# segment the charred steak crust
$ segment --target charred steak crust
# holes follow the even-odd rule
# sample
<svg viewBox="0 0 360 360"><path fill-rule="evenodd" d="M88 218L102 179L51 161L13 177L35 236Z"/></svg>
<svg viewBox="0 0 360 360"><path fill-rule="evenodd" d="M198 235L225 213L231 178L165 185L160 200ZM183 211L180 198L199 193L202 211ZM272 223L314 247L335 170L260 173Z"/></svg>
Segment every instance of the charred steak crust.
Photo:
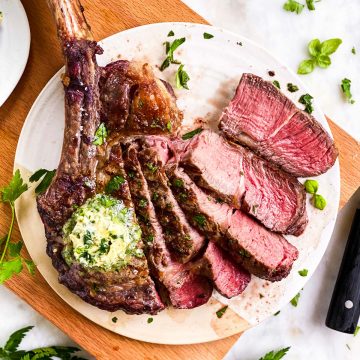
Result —
<svg viewBox="0 0 360 360"><path fill-rule="evenodd" d="M268 231L262 226L240 211L232 208L228 205L224 203L219 203L199 189L182 169L173 165L168 167L167 171L174 194L187 215L190 222L206 235L219 243L224 249L228 251L235 260L251 273L261 278L271 281L278 281L287 276L291 269L293 262L298 258L298 252L296 248L289 243L280 235ZM177 183L182 182L182 187L178 187L173 185L176 180Z"/></svg>
<svg viewBox="0 0 360 360"><path fill-rule="evenodd" d="M163 289L165 289L166 296L175 308L186 309L197 307L207 302L212 293L212 287L209 281L201 274L199 275L192 271L192 266L188 264L181 264L173 259L166 245L162 229L155 212L147 182L146 182L138 157L139 146L134 141L127 145L124 155L125 167L128 177L131 194L142 231L145 247L145 251L149 264L152 275Z"/></svg>
<svg viewBox="0 0 360 360"><path fill-rule="evenodd" d="M197 185L206 189L212 193L215 198L223 200L236 208L241 209L255 218L268 228L273 231L285 234L299 235L304 231L308 221L306 210L306 195L304 187L296 178L269 163L243 147L229 142L214 132L205 130L188 141L184 141L180 153L180 162Z"/></svg>
<svg viewBox="0 0 360 360"><path fill-rule="evenodd" d="M247 146L271 162L276 164L295 176L300 177L316 176L324 173L333 166L338 155L338 151L332 139L319 122L311 115L298 109L293 102L284 95L272 84L253 74L243 74L233 98L221 115L219 127L226 136Z"/></svg>

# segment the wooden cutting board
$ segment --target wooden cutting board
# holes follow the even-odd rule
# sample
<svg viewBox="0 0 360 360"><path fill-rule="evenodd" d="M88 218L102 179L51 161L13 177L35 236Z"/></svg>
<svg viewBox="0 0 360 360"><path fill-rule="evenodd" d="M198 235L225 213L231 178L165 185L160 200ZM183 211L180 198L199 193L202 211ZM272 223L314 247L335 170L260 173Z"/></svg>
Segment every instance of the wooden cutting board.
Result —
<svg viewBox="0 0 360 360"><path fill-rule="evenodd" d="M134 360L147 359L169 360L177 358L197 360L208 359L221 359L239 337L235 336L216 342L196 345L174 346L145 343L122 337L102 328L83 317L60 299L47 284L38 272L33 278L25 272L7 282L6 286L27 302L35 309L66 333L76 342L98 359L130 359ZM31 106L46 83L63 64L53 22L45 0L27 0L23 2L29 19L32 37L32 41L29 60L24 75L11 96L0 110L0 186L8 182L12 175L14 154L22 125ZM101 39L125 29L156 22L181 21L205 23L203 19L178 0L84 0L83 4L86 10L86 17L91 25L96 39ZM330 121L331 128L340 152L341 180L341 207L346 202L360 184L360 146L354 139ZM10 222L9 208L0 204L0 232L4 234ZM14 234L15 239L21 237L16 227Z"/></svg>

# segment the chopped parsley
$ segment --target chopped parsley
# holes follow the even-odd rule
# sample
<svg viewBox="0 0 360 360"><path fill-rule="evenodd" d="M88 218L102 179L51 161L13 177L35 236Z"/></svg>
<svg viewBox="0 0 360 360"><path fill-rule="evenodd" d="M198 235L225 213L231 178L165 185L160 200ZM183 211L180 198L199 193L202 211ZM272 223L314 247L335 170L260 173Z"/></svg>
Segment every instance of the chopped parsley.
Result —
<svg viewBox="0 0 360 360"><path fill-rule="evenodd" d="M140 199L138 204L140 208L141 207L143 208L146 207L148 203L146 199Z"/></svg>
<svg viewBox="0 0 360 360"><path fill-rule="evenodd" d="M190 78L186 71L182 69L185 67L183 66L185 65L181 64L178 69L176 73L175 82L176 80L176 87L179 89L183 88L189 90L189 89L187 84L190 79Z"/></svg>
<svg viewBox="0 0 360 360"><path fill-rule="evenodd" d="M113 323L115 323L119 320L118 319L117 317L113 317L112 320Z"/></svg>
<svg viewBox="0 0 360 360"><path fill-rule="evenodd" d="M203 128L198 128L196 129L191 131L183 135L182 134L182 139L185 140L191 139L191 138L200 133L203 131Z"/></svg>
<svg viewBox="0 0 360 360"><path fill-rule="evenodd" d="M41 194L45 192L49 186L52 180L55 175L56 171L55 169L53 170L40 169L31 175L29 179L30 182L34 182L38 181L42 178L41 182L39 183L35 189L35 193L37 194Z"/></svg>
<svg viewBox="0 0 360 360"><path fill-rule="evenodd" d="M146 164L147 168L153 173L155 173L157 171L158 167L152 163L150 163L150 162Z"/></svg>
<svg viewBox="0 0 360 360"><path fill-rule="evenodd" d="M305 277L308 275L308 269L301 269L303 270L299 270L298 273L300 276Z"/></svg>
<svg viewBox="0 0 360 360"><path fill-rule="evenodd" d="M307 113L311 114L313 111L314 110L312 100L313 102L313 97L309 94L305 94L301 96L298 101L302 104L305 105L305 109L304 109Z"/></svg>
<svg viewBox="0 0 360 360"><path fill-rule="evenodd" d="M268 353L258 360L279 360L283 358L287 353L289 351L290 347L286 347L288 348L284 348L277 351L272 351Z"/></svg>
<svg viewBox="0 0 360 360"><path fill-rule="evenodd" d="M104 123L101 123L95 133L95 136L92 143L95 145L103 145L106 141L107 135L108 137L108 132Z"/></svg>
<svg viewBox="0 0 360 360"><path fill-rule="evenodd" d="M298 91L299 90L298 86L291 83L288 83L287 85L287 89L288 91L293 93L294 92Z"/></svg>
<svg viewBox="0 0 360 360"><path fill-rule="evenodd" d="M356 50L354 46L353 46L351 51L353 55L356 55Z"/></svg>
<svg viewBox="0 0 360 360"><path fill-rule="evenodd" d="M280 310L275 313L274 312L274 316L276 316L280 314Z"/></svg>
<svg viewBox="0 0 360 360"><path fill-rule="evenodd" d="M125 183L125 181L124 177L116 175L117 176L112 177L105 187L105 192L109 194L119 190L121 186L121 185Z"/></svg>
<svg viewBox="0 0 360 360"><path fill-rule="evenodd" d="M174 36L175 35L173 30L169 31L169 32L167 36L170 37Z"/></svg>
<svg viewBox="0 0 360 360"><path fill-rule="evenodd" d="M352 98L351 87L351 80L346 78L345 77L342 81L341 85L341 89L346 99L350 104L354 104L355 102L356 101Z"/></svg>
<svg viewBox="0 0 360 360"><path fill-rule="evenodd" d="M200 214L197 214L193 216L193 219L198 225L203 226L205 225L206 221L206 220L205 216Z"/></svg>
<svg viewBox="0 0 360 360"><path fill-rule="evenodd" d="M292 300L289 302L295 307L297 307L300 296L300 293L296 294Z"/></svg>
<svg viewBox="0 0 360 360"><path fill-rule="evenodd" d="M297 13L295 14L300 14L303 10L304 9L304 5L294 0L289 0L283 5L283 9L287 11Z"/></svg>
<svg viewBox="0 0 360 360"><path fill-rule="evenodd" d="M176 179L173 181L173 185L176 187L182 188L184 185L184 183L182 179Z"/></svg>
<svg viewBox="0 0 360 360"><path fill-rule="evenodd" d="M209 33L205 32L203 34L203 38L206 39L211 39L215 36Z"/></svg>
<svg viewBox="0 0 360 360"><path fill-rule="evenodd" d="M224 315L228 308L227 304L226 306L223 307L216 312L217 319L218 317L219 319L222 318L223 314Z"/></svg>
<svg viewBox="0 0 360 360"><path fill-rule="evenodd" d="M280 84L278 80L274 80L273 83L273 85L277 87L279 90L281 88Z"/></svg>
<svg viewBox="0 0 360 360"><path fill-rule="evenodd" d="M314 0L306 0L306 3L307 7L310 11L314 11L315 9Z"/></svg>
<svg viewBox="0 0 360 360"><path fill-rule="evenodd" d="M148 325L149 324L153 322L153 318L151 317L150 316L147 320Z"/></svg>
<svg viewBox="0 0 360 360"><path fill-rule="evenodd" d="M186 39L184 38L178 38L180 39L176 39L172 42L165 42L165 47L166 57L160 67L160 71L164 70L172 64L180 64L180 62L179 61L174 59L174 53L176 49L186 41Z"/></svg>
<svg viewBox="0 0 360 360"><path fill-rule="evenodd" d="M360 326L356 326L355 333L354 331L354 336L358 336L356 335L358 334L360 330Z"/></svg>

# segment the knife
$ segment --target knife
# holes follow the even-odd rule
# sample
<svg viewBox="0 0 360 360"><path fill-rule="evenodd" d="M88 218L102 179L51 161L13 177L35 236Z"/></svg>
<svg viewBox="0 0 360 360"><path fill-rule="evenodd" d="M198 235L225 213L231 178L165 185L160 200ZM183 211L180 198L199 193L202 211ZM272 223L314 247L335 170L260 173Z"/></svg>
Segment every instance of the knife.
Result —
<svg viewBox="0 0 360 360"><path fill-rule="evenodd" d="M357 209L354 217L338 275L335 285L327 316L326 321L326 326L340 332L351 334L355 332L358 322L360 314L360 209Z"/></svg>

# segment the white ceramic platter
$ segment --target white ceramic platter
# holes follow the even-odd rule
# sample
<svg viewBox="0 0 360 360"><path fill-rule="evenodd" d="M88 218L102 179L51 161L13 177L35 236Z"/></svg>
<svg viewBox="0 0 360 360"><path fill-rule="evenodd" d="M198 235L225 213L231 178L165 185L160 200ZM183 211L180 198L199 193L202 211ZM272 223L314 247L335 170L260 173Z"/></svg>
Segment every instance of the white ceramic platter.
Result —
<svg viewBox="0 0 360 360"><path fill-rule="evenodd" d="M57 282L57 274L45 252L46 242L43 227L36 209L34 192L28 191L17 204L17 216L22 235L30 254L48 283L65 301L82 314L98 324L119 334L144 341L171 344L187 344L211 341L243 331L273 314L286 304L300 291L319 263L328 244L333 228L338 206L340 189L339 166L338 161L331 170L318 178L320 193L329 201L325 211L316 210L308 202L309 224L304 234L300 238L286 237L299 249L300 255L289 277L278 283L271 283L254 277L244 293L229 301L215 293L210 303L194 310L179 310L169 309L156 316L151 324L147 323L148 315L130 316L119 311L114 314L97 309L81 300ZM179 107L184 111L185 119L184 126L191 128L196 118L203 117L211 127L216 127L220 112L231 98L243 72L252 72L266 79L278 80L284 90L288 82L298 85L300 90L295 93L284 92L296 102L301 94L308 92L297 76L266 51L247 39L221 29L203 25L180 23L163 23L140 27L116 34L102 41L104 55L97 57L101 66L119 58L134 59L149 63L155 67L161 64L164 57L164 42L186 36L186 42L176 51L176 58L182 61L191 79L188 83L190 90L176 90ZM16 154L15 167L20 169L25 178L34 171L40 168L52 169L57 167L62 145L64 122L63 90L60 81L60 70L49 82L34 104L26 120L20 137ZM156 74L173 84L177 65L172 65L162 73L156 68ZM329 127L321 110L315 105L314 115L329 132ZM230 308L220 320L216 317L215 312L226 303ZM309 270L308 277L301 277L297 271L304 268ZM213 34L214 38L207 40L203 38L204 31ZM166 37L170 30L174 31L176 37ZM268 74L269 69L277 74L272 79ZM111 320L113 316L119 317L115 325Z"/></svg>
<svg viewBox="0 0 360 360"><path fill-rule="evenodd" d="M30 30L28 20L22 4L19 0L0 0L0 10L3 14L3 20L0 26L0 106L4 103L13 90L20 79L26 65L29 53L30 45Z"/></svg>

